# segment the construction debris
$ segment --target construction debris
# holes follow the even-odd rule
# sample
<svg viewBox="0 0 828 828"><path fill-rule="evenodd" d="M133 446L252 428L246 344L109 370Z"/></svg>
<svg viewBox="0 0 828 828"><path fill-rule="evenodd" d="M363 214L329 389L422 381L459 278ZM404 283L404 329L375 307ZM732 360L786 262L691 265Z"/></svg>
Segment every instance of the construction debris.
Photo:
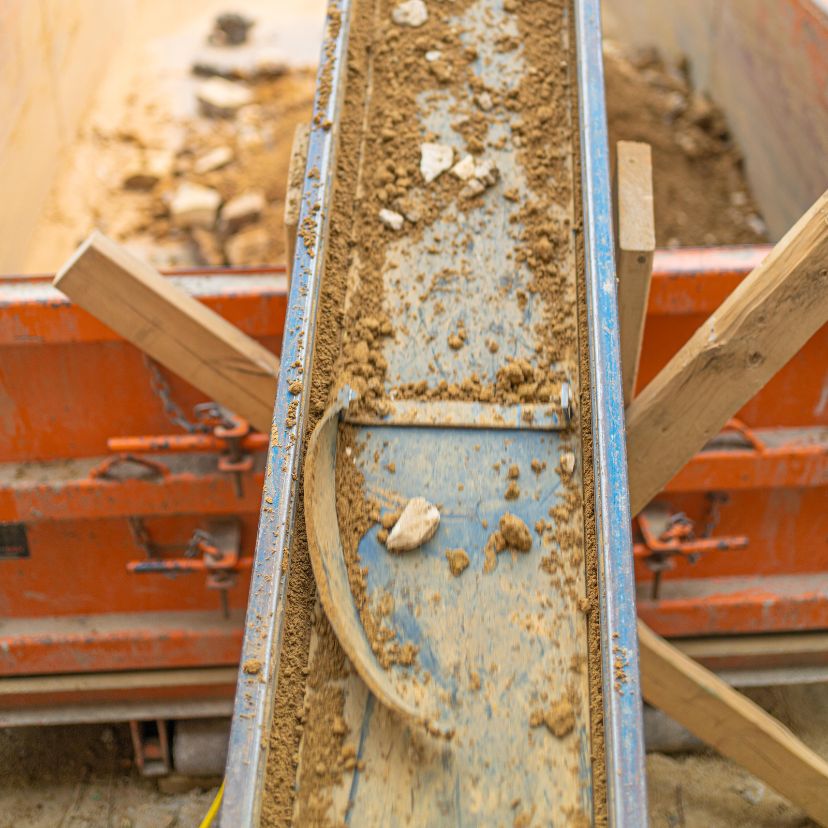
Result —
<svg viewBox="0 0 828 828"><path fill-rule="evenodd" d="M450 146L434 143L427 142L420 145L421 150L420 171L426 183L430 183L452 166L453 158L453 150Z"/></svg>
<svg viewBox="0 0 828 828"><path fill-rule="evenodd" d="M404 224L404 217L398 212L385 208L379 210L378 216L381 223L388 228L395 231L400 231Z"/></svg>
<svg viewBox="0 0 828 828"><path fill-rule="evenodd" d="M220 194L216 190L188 182L184 182L179 187L170 200L169 207L170 215L174 223L181 227L191 227L196 226L210 228L215 224L217 212L222 199Z"/></svg>
<svg viewBox="0 0 828 828"><path fill-rule="evenodd" d="M202 112L206 117L227 118L234 116L240 108L253 102L254 98L250 89L243 85L226 80L220 77L212 77L201 84L197 92L197 98Z"/></svg>
<svg viewBox="0 0 828 828"><path fill-rule="evenodd" d="M387 549L392 552L401 552L414 550L432 538L436 532L440 521L440 514L437 507L421 497L416 497L408 501L399 519L393 527L388 537L386 544Z"/></svg>
<svg viewBox="0 0 828 828"><path fill-rule="evenodd" d="M264 194L260 191L251 191L235 197L225 204L221 212L221 226L223 231L229 234L234 233L246 226L259 220L266 206L266 200Z"/></svg>

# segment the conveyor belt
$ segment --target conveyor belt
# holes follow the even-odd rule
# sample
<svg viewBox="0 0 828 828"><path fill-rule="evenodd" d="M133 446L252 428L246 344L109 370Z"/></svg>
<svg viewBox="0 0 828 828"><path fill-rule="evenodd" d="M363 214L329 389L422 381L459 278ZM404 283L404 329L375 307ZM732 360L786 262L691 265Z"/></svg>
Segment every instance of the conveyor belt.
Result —
<svg viewBox="0 0 828 828"><path fill-rule="evenodd" d="M223 825L270 824L592 824L642 824L644 805L640 717L619 372L597 3L553 2L527 4L482 0L446 4L431 1L426 22L414 28L392 22L393 3L332 4L319 81L274 430L230 751ZM409 694L435 680L457 724L452 739L441 741L417 732L377 704L344 658L313 597L304 538L300 482L303 439L339 386L346 381L360 394L359 421L340 432L337 508L347 558L365 569L351 583L373 608L362 619L394 633L390 643L374 648ZM436 537L411 557L390 556L380 543L372 509L391 510L417 494L439 503L444 517ZM425 142L453 148L453 165L472 153L478 193L450 170L427 182L418 168ZM492 556L487 543L506 511L534 529L531 551ZM577 403L569 428L502 416L503 409L559 408L563 388ZM430 425L398 427L393 419L406 400L427 405ZM452 578L443 553L462 546L471 560L467 572ZM401 230L384 227L378 211L385 208L406 217ZM455 421L465 401L477 404L473 421ZM578 189L578 160L583 164L583 200Z"/></svg>

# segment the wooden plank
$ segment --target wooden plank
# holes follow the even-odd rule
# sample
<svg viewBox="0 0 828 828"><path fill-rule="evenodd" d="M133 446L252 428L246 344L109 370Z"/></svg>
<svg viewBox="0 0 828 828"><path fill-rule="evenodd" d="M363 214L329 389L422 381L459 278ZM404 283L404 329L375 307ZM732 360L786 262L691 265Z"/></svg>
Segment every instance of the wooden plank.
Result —
<svg viewBox="0 0 828 828"><path fill-rule="evenodd" d="M288 282L290 281L294 258L305 172L310 132L310 123L301 123L296 126L294 134L288 170L288 177L284 211L284 223L286 235L287 264Z"/></svg>
<svg viewBox="0 0 828 828"><path fill-rule="evenodd" d="M655 231L651 149L649 144L620 140L617 144L613 194L614 198L615 245L620 326L621 352L624 398L627 405L632 400L638 368L655 248Z"/></svg>
<svg viewBox="0 0 828 828"><path fill-rule="evenodd" d="M631 512L635 516L724 425L788 361L828 319L828 195L827 191L780 241L760 266L754 269L632 403L627 410L627 442Z"/></svg>
<svg viewBox="0 0 828 828"><path fill-rule="evenodd" d="M140 349L214 400L247 420L264 434L270 432L279 365L277 357L196 299L178 288L150 266L136 258L99 232L94 231L55 277L53 284L76 303Z"/></svg>
<svg viewBox="0 0 828 828"><path fill-rule="evenodd" d="M663 640L640 621L638 627L639 637L642 691L644 699L669 715L724 756L738 763L803 810L821 825L828 825L828 764L775 719L723 681Z"/></svg>

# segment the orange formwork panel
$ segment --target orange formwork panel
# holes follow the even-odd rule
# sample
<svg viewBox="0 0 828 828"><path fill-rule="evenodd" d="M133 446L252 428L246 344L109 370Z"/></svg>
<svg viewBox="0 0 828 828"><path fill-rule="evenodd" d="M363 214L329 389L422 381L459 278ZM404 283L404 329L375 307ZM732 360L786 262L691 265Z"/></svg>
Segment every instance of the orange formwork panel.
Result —
<svg viewBox="0 0 828 828"><path fill-rule="evenodd" d="M157 365L53 289L47 277L7 277L0 279L0 667L0 678L92 674L126 670L167 671L235 667L239 654L269 435L257 434L227 412L217 411L198 391ZM286 302L284 267L180 271L169 277L277 354L281 348ZM161 692L146 681L128 691L129 700L179 698L175 685ZM36 704L76 703L84 694L39 693ZM21 694L0 691L0 710L21 706ZM94 699L119 703L125 692L96 688ZM234 683L223 680L208 693L231 699Z"/></svg>
<svg viewBox="0 0 828 828"><path fill-rule="evenodd" d="M714 634L816 630L828 627L828 355L828 328L823 328L803 347L794 359L738 413L727 429L677 475L653 503L634 526L639 615L661 634L676 637ZM771 248L749 247L726 249L687 249L657 252L645 327L638 390L644 386ZM693 551L700 541L713 541L703 551Z"/></svg>

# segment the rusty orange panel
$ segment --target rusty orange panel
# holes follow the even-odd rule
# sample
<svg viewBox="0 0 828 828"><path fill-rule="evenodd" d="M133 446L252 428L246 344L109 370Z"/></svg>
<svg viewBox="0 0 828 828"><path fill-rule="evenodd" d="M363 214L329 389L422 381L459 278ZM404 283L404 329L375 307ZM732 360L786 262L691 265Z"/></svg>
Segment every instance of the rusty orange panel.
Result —
<svg viewBox="0 0 828 828"><path fill-rule="evenodd" d="M237 663L241 645L244 611L244 603L226 619L219 610L212 612L125 613L81 616L73 618L51 617L4 623L0 636L0 674L8 676L176 667L231 665Z"/></svg>

